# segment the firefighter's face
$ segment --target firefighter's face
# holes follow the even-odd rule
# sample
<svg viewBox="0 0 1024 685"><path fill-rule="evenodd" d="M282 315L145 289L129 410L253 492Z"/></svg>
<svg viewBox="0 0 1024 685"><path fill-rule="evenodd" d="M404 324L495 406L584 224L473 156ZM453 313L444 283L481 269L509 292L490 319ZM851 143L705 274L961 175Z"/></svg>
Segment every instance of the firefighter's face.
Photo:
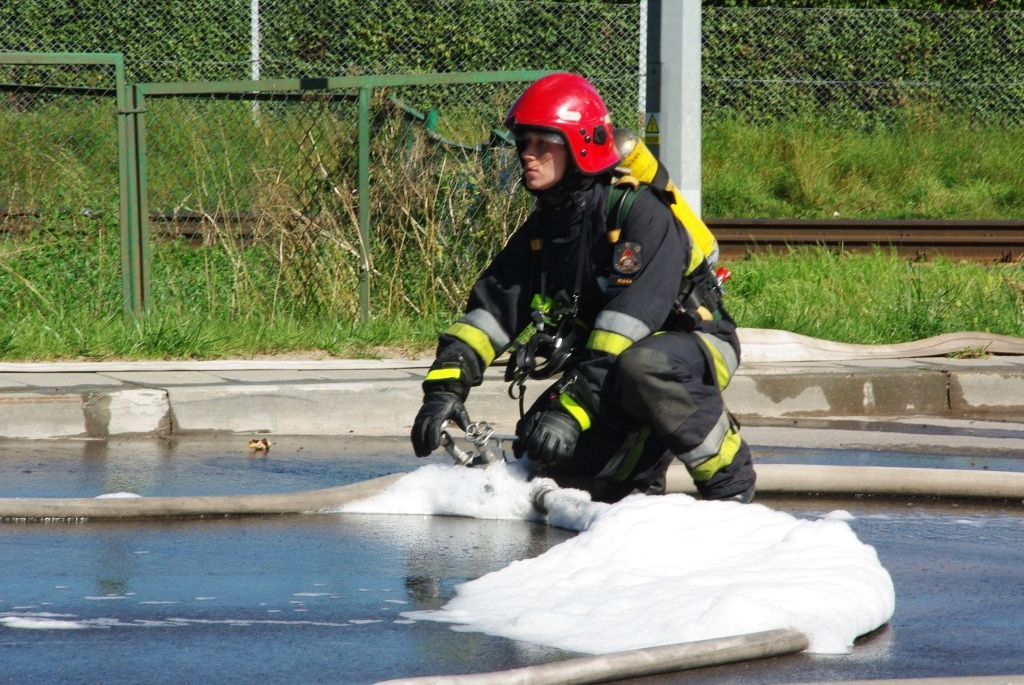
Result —
<svg viewBox="0 0 1024 685"><path fill-rule="evenodd" d="M562 179L566 169L568 153L564 142L558 134L540 131L527 131L515 134L523 173L524 186L533 191L542 191L550 189Z"/></svg>

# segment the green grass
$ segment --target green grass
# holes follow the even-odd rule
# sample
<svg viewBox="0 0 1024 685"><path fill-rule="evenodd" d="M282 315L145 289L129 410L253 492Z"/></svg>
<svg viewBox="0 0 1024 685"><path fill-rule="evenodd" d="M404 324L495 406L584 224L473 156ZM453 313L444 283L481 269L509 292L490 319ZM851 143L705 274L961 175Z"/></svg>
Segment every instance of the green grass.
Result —
<svg viewBox="0 0 1024 685"><path fill-rule="evenodd" d="M246 103L223 104L232 115L227 129L216 126L217 107L202 109L204 119L171 135L155 111L152 154L152 198L204 216L205 245L153 238L151 309L137 320L122 314L119 231L108 154L82 154L83 146L109 147L108 138L89 143L97 112L61 119L61 136L46 127L46 111L0 120L0 137L14 125L21 141L6 205L41 209L37 217L7 218L0 228L0 360L75 359L204 359L299 353L344 356L430 353L438 333L457 315L474 278L531 208L529 195L515 189L515 161L508 152L482 157L440 151L396 117L377 121L374 136L371 212L370 321L361 322L357 183L345 152L354 150L350 127L298 127L305 137L254 129L232 136L253 115ZM809 120L756 128L727 120L705 129L704 213L719 217L950 218L1019 218L1024 212L1024 130L971 127L970 122L911 112L902 123L866 130L838 131ZM857 254L811 248L755 256L728 264L734 275L728 284L727 305L741 326L781 329L846 343L898 343L960 330L1024 336L1024 276L1019 265L908 261L884 250ZM247 239L239 238L242 226L211 220L216 215L245 212ZM261 126L287 113L266 108ZM301 119L288 115L288 130Z"/></svg>
<svg viewBox="0 0 1024 685"><path fill-rule="evenodd" d="M116 294L119 272L109 251L85 262L86 268L37 259L26 252L5 252L4 268L19 270L19 281L5 279L8 301L24 305L8 308L0 341L0 360L111 359L206 359L299 353L359 357L428 354L438 334L457 314L457 308L437 307L424 315L394 306L394 312L377 314L365 323L352 313L308 315L268 296L279 285L272 267L236 274L238 259L222 245L199 248L179 244L163 246L174 259L174 269L163 263L156 272L153 309L147 316L132 320L122 315ZM727 305L741 326L782 329L829 340L875 344L904 342L956 331L982 331L1014 336L1024 335L1024 275L1019 266L963 263L940 259L925 263L910 261L881 250L866 254L836 253L823 248L805 248L782 255L761 254L726 264L734 275L727 285ZM260 261L255 255L242 261L250 267ZM85 272L92 274L89 283L79 280Z"/></svg>
<svg viewBox="0 0 1024 685"><path fill-rule="evenodd" d="M989 265L940 259L929 262L912 262L884 250L858 254L834 252L821 247L794 250L785 255L757 255L729 266L734 274L727 286L727 306L743 327L780 329L834 341L867 344L884 344L905 342L958 331L974 331L1016 336L1024 335L1024 274L1018 265Z"/></svg>
<svg viewBox="0 0 1024 685"><path fill-rule="evenodd" d="M769 127L752 127L735 120L721 121L705 128L703 144L703 213L709 217L849 218L1018 219L1024 207L1024 127L973 126L969 120L953 116L938 117L910 110L901 122L868 130L831 128L814 119L799 119Z"/></svg>
<svg viewBox="0 0 1024 685"><path fill-rule="evenodd" d="M130 320L118 314L88 319L62 314L45 321L37 317L28 317L18 322L16 330L0 335L0 359L7 361L82 360L210 359L290 354L363 358L415 354L427 348L425 340L437 334L413 321L398 325L394 322L377 320L364 324L340 321L302 322L281 319L268 326L255 317L213 321L197 308L192 311L155 311L144 319Z"/></svg>

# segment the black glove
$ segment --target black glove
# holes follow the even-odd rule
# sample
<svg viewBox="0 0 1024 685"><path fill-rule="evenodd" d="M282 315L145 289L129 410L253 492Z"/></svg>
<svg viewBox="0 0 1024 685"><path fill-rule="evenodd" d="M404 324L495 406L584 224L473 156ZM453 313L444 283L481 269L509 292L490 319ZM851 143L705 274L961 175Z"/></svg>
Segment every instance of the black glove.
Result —
<svg viewBox="0 0 1024 685"><path fill-rule="evenodd" d="M462 399L456 394L451 392L435 391L426 394L421 407L415 419L411 435L412 442L416 456L425 458L440 446L442 432L446 421L453 420L464 431L470 426L470 419Z"/></svg>
<svg viewBox="0 0 1024 685"><path fill-rule="evenodd" d="M550 409L531 414L518 422L516 431L518 439L513 447L518 458L525 453L531 461L544 465L548 465L566 461L573 456L581 431L579 423L571 416L565 412L557 409Z"/></svg>

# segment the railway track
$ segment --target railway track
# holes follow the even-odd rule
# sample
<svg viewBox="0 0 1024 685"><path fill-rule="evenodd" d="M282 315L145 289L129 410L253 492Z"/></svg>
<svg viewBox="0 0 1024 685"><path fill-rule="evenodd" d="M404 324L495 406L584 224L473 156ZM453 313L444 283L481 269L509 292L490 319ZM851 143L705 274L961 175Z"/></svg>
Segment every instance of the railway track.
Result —
<svg viewBox="0 0 1024 685"><path fill-rule="evenodd" d="M1024 261L1024 220L890 220L810 219L705 219L719 243L722 259L738 259L759 251L788 249L792 247L817 245L851 251L862 251L877 247L896 250L898 254L918 260L925 260L938 256L975 261L1008 263ZM155 233L187 238L198 244L210 236L210 224L195 217L152 216L151 224ZM234 221L237 230L245 237L247 218L239 217Z"/></svg>
<svg viewBox="0 0 1024 685"><path fill-rule="evenodd" d="M834 219L754 219L708 218L704 220L719 241L722 259L737 259L762 251L783 251L796 247L817 245L850 251L861 251L875 248L894 249L900 255L919 260L926 260L937 256L982 262L1010 263L1024 262L1024 220L876 220ZM249 236L258 218L245 214L217 217L220 226L213 226L209 215L189 214L154 214L149 219L155 238L183 238L197 245L207 243L228 225L244 242ZM0 208L0 234L25 230L35 217L33 212L9 212Z"/></svg>
<svg viewBox="0 0 1024 685"><path fill-rule="evenodd" d="M793 220L780 219L704 219L719 242L722 258L737 259L758 251L787 249L798 246L819 245L853 251L862 251L879 247L896 250L898 254L920 260L941 256L972 261L1009 263L1024 261L1024 220L894 220L810 219Z"/></svg>

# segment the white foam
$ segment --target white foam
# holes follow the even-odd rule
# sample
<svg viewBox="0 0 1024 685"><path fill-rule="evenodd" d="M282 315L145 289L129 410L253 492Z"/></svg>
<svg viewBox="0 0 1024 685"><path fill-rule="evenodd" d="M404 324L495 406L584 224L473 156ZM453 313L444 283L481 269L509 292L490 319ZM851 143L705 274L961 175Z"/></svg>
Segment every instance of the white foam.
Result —
<svg viewBox="0 0 1024 685"><path fill-rule="evenodd" d="M613 505L592 502L585 492L561 489L545 496L548 523L581 533L536 558L513 562L506 568L458 586L456 596L438 611L403 612L405 618L449 622L461 630L471 630L575 651L596 654L782 628L796 628L808 636L812 653L843 653L849 651L855 638L885 624L894 613L895 587L872 547L861 542L848 524L850 513L838 510L820 519L802 519L761 505L698 501L686 495L634 496ZM527 481L522 465L499 463L485 469L431 464L406 475L381 494L342 508L347 512L466 516L488 519L542 520L530 497L539 483Z"/></svg>
<svg viewBox="0 0 1024 685"><path fill-rule="evenodd" d="M60 619L43 616L5 616L0 618L0 624L8 628L19 629L42 630L78 630L87 628L90 626L78 621Z"/></svg>

